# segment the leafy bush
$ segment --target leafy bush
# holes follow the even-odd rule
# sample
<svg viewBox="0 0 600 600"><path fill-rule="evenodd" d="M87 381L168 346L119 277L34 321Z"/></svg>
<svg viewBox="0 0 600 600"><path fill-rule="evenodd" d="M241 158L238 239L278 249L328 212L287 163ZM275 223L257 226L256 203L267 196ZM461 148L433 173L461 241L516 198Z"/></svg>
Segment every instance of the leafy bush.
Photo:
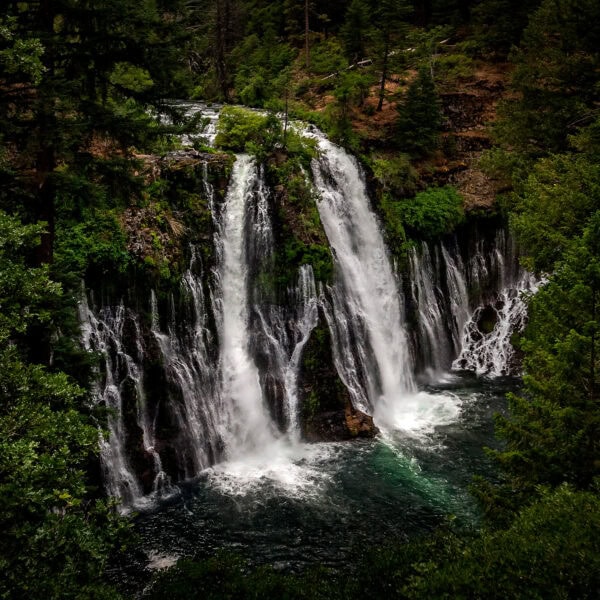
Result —
<svg viewBox="0 0 600 600"><path fill-rule="evenodd" d="M374 174L381 186L384 192L388 192L395 197L411 196L417 191L418 173L411 163L409 155L403 154L398 154L391 157L381 157L377 156L372 159L371 166Z"/></svg>
<svg viewBox="0 0 600 600"><path fill-rule="evenodd" d="M63 297L61 287L49 278L47 265L37 268L28 267L28 260L39 241L43 225L26 225L0 211L0 387L2 398L0 405L0 571L0 598L118 598L116 592L107 588L101 580L105 564L122 527L120 520L104 503L91 500L92 485L85 473L98 450L98 428L81 409L84 393L65 373L55 372L26 360L32 337L36 343L58 329L56 308Z"/></svg>
<svg viewBox="0 0 600 600"><path fill-rule="evenodd" d="M239 107L227 106L221 112L218 124L218 131L215 141L216 146L226 150L239 151L246 151L260 156L264 156L273 149L275 145L282 137L282 125L275 115L269 114L263 114Z"/></svg>
<svg viewBox="0 0 600 600"><path fill-rule="evenodd" d="M596 494L577 492L566 486L552 492L544 491L539 502L523 510L507 530L497 531L485 531L470 542L456 538L445 550L441 561L430 555L420 564L413 564L414 574L402 590L407 598L470 598L493 599L516 598L596 598L600 583L600 502Z"/></svg>
<svg viewBox="0 0 600 600"><path fill-rule="evenodd" d="M347 66L347 61L344 56L343 48L339 41L333 38L329 38L314 45L311 50L310 65L310 70L314 73L322 75L326 75L337 72Z"/></svg>
<svg viewBox="0 0 600 600"><path fill-rule="evenodd" d="M277 253L275 263L274 282L279 289L284 289L295 283L299 266L306 264L312 265L315 278L320 281L328 281L332 278L333 266L332 258L316 204L317 198L313 187L307 177L306 172L310 167L310 160L314 155L314 148L299 136L293 135L290 141L290 148L300 146L295 154L290 153L284 162L278 165L273 160L268 164L267 175L272 186L281 190L279 198L276 202L278 219L281 223L280 232L276 239Z"/></svg>
<svg viewBox="0 0 600 600"><path fill-rule="evenodd" d="M387 235L387 242L391 252L397 257L402 254L406 241L406 233L403 224L403 217L400 203L392 200L388 193L384 193L380 203L380 207L384 223L385 230Z"/></svg>
<svg viewBox="0 0 600 600"><path fill-rule="evenodd" d="M432 238L452 232L464 219L463 199L456 189L450 186L430 188L417 194L414 199L403 201L398 204L398 209L405 227L421 237Z"/></svg>
<svg viewBox="0 0 600 600"><path fill-rule="evenodd" d="M89 270L100 276L112 272L124 273L129 265L130 257L127 250L125 235L113 211L97 211L91 210L86 212L84 221L77 223L63 224L57 231L55 246L55 265L58 272L70 274L73 279L83 278Z"/></svg>
<svg viewBox="0 0 600 600"><path fill-rule="evenodd" d="M474 72L474 63L471 58L463 54L442 54L437 59L435 65L435 75L437 79L448 83L458 79L465 79L471 77Z"/></svg>

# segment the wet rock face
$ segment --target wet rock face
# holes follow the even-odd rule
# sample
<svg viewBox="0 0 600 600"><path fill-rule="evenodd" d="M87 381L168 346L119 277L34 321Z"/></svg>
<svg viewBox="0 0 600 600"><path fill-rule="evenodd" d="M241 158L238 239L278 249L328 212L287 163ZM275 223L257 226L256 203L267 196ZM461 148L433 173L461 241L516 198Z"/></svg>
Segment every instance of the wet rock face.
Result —
<svg viewBox="0 0 600 600"><path fill-rule="evenodd" d="M307 442L323 442L346 441L358 438L373 438L379 431L375 425L372 417L362 412L351 407L349 402L344 410L330 411L319 413L312 418L305 425L304 436Z"/></svg>
<svg viewBox="0 0 600 600"><path fill-rule="evenodd" d="M498 313L493 306L487 305L480 310L477 316L477 327L478 331L485 335L491 333L494 329L498 320Z"/></svg>
<svg viewBox="0 0 600 600"><path fill-rule="evenodd" d="M359 437L366 438L372 438L377 434L379 430L374 424L373 417L359 410L353 409L349 402L345 411L345 423L346 429L351 438Z"/></svg>

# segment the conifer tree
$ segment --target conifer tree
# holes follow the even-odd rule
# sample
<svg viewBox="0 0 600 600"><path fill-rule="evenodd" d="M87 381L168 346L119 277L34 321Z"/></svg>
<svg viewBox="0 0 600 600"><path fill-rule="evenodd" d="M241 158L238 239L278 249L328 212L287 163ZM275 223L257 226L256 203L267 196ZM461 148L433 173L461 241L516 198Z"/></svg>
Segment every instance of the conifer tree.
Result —
<svg viewBox="0 0 600 600"><path fill-rule="evenodd" d="M381 74L379 98L377 110L382 111L383 103L385 96L385 88L389 75L389 61L392 43L401 43L405 36L408 24L407 21L412 9L407 0L383 0L377 2L372 16L373 24L378 33L377 38L377 52L381 67Z"/></svg>
<svg viewBox="0 0 600 600"><path fill-rule="evenodd" d="M371 29L369 15L369 7L365 0L353 0L347 10L344 23L341 29L340 34L344 42L346 55L351 62L355 62L365 57L365 52Z"/></svg>
<svg viewBox="0 0 600 600"><path fill-rule="evenodd" d="M24 44L39 43L41 47L39 76L22 87L23 73L9 72L0 89L0 122L6 141L18 155L23 188L29 190L28 218L47 222L47 233L43 236L39 259L44 262L52 262L55 212L59 180L57 169L61 164L93 160L88 148L96 138L108 139L123 151L135 145L142 146L160 132L144 109L160 92L154 78L164 78L165 64L155 60L154 48L160 47L168 54L172 26L163 22L154 2L103 0L74 3L48 0L26 3L9 0L7 12L14 26L13 34Z"/></svg>
<svg viewBox="0 0 600 600"><path fill-rule="evenodd" d="M399 116L397 123L397 139L399 147L404 151L416 156L423 156L435 148L438 142L442 121L442 117L434 83L428 69L421 68L416 79L411 83L404 101L398 106Z"/></svg>

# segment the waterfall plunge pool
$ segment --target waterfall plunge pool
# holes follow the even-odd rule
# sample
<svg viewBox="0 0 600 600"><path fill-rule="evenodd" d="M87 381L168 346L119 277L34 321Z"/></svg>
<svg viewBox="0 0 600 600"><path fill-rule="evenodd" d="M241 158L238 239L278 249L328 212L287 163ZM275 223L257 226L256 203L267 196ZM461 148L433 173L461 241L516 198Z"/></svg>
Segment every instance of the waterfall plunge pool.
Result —
<svg viewBox="0 0 600 600"><path fill-rule="evenodd" d="M505 394L517 388L520 380L507 378L486 379L452 374L443 383L429 386L423 390L435 398L437 394L453 395L459 410L451 421L447 413L426 412L430 419L414 416L420 428L407 431L385 431L374 439L335 443L302 444L295 449L288 447L259 462L252 459L211 467L195 480L179 485L177 494L134 517L134 530L139 539L124 561L111 567L111 576L129 595L140 596L153 571L173 564L180 557L209 557L222 550L238 553L252 564L269 564L284 571L300 571L311 563L334 567L345 564L386 540L405 540L432 530L450 515L454 515L460 525L467 527L477 522L479 515L477 506L468 489L474 475L492 475L492 464L482 448L498 446L493 431L493 415L506 409Z"/></svg>

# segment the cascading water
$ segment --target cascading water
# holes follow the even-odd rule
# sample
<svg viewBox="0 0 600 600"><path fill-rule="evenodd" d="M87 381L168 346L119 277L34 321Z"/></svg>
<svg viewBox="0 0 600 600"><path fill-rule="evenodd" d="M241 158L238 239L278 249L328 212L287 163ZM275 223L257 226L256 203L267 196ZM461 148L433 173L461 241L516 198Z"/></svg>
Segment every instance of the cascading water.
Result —
<svg viewBox="0 0 600 600"><path fill-rule="evenodd" d="M143 483L139 480L131 462L124 415L126 402L134 405L137 425L142 433L143 452L152 459L153 473L152 493L161 494L169 488L169 480L163 470L161 460L156 448L154 421L149 413L144 392L142 359L144 351L142 346L139 326L136 316L126 310L122 302L116 309L104 308L96 316L89 306L84 295L79 304L79 314L82 325L82 344L86 350L101 353L103 367L92 390L94 401L105 406L108 410L107 424L108 438L101 434L101 455L107 490L110 495L119 499L125 506L137 504L144 495ZM133 339L133 350L126 347L125 331L127 324L131 328L130 335Z"/></svg>
<svg viewBox="0 0 600 600"><path fill-rule="evenodd" d="M523 330L527 317L527 305L523 298L524 294L536 293L540 283L531 273L523 272L518 280L500 290L494 302L477 308L465 326L463 336L461 353L453 363L451 368L473 371L479 375L485 375L496 377L510 375L515 372L515 351L511 341L512 335Z"/></svg>
<svg viewBox="0 0 600 600"><path fill-rule="evenodd" d="M443 379L449 369L473 371L480 375L497 376L508 375L515 372L514 350L510 341L512 334L521 330L525 324L527 308L522 297L524 293L536 291L537 285L535 277L519 268L514 246L504 230L500 230L493 239L480 238L467 249L469 260L463 261L456 239L435 243L424 243L410 251L410 301L417 316L417 325L413 342L418 359L419 368L428 382Z"/></svg>
<svg viewBox="0 0 600 600"><path fill-rule="evenodd" d="M303 350L318 322L318 301L313 271L311 265L303 265L300 269L297 287L288 289L288 310L272 304L265 307L255 306L254 310L259 319L258 333L256 343L266 357L265 374L265 387L273 386L272 396L280 398L283 403L283 410L289 436L292 442L298 442L300 438L300 412L298 388L298 378ZM282 394L277 393L280 388Z"/></svg>
<svg viewBox="0 0 600 600"><path fill-rule="evenodd" d="M491 414L505 406L502 396L511 382L464 377L459 373L439 383L442 374L452 367L498 376L513 360L508 354L510 332L520 327L525 312L518 290L534 289L534 280L519 270L506 234L478 236L475 227L457 238L417 245L408 258L407 273L395 274L357 161L318 132L309 130L320 151L311 168L319 195L318 210L334 256L335 278L329 287L315 281L311 265L300 267L297 284L286 290L274 289L278 237L272 229L278 199L269 189L263 169L245 154L237 157L225 195L214 192L205 169L203 192L213 216L214 252L194 248L179 290L159 290L136 301L150 312L137 314L123 304L91 310L81 302L84 345L104 356L95 399L110 408L102 454L108 491L129 506L144 507L171 490L168 483L196 477L193 486L179 486L181 496L136 520L150 565L172 564L178 557L232 546L293 569L315 560L327 564L347 561L349 548L430 531L445 513L468 514L467 484L486 467L479 448L492 440ZM348 406L348 397L355 408L372 414L383 435L349 444L302 444L300 438L315 409L317 424L356 418ZM426 372L427 393L417 389L418 376ZM302 365L302 355L308 344L310 356ZM332 405L321 399L331 391ZM330 334L319 322L324 315Z"/></svg>
<svg viewBox="0 0 600 600"><path fill-rule="evenodd" d="M180 471L179 478L183 479L192 477L221 457L222 445L222 432L220 426L221 402L210 349L213 340L207 325L207 312L202 283L202 272L196 251L192 248L192 257L189 268L182 277L181 286L182 297L191 310L186 316L186 324L178 331L174 307L171 308L166 333L161 331L156 294L151 293L151 332L159 347L167 385L165 392L171 421L175 424L181 443L175 444L174 451L177 456L176 463Z"/></svg>
<svg viewBox="0 0 600 600"><path fill-rule="evenodd" d="M418 317L417 321L418 347L421 357L427 357L423 360L431 377L444 371L451 360L455 345L451 336L454 332L449 329L447 318L450 314L440 287L434 281L439 272L434 266L427 244L422 244L420 256L415 248L411 249L409 256L411 273L410 281L412 299L417 309ZM457 271L454 263L449 256L444 256L448 271ZM466 294L457 298L460 303L465 302ZM439 257L436 251L435 267L439 266ZM456 282L463 280L457 278Z"/></svg>
<svg viewBox="0 0 600 600"><path fill-rule="evenodd" d="M337 281L329 291L331 302L322 299L334 342L334 358L341 378L348 388L354 406L373 415L379 426L391 429L416 430L454 418L459 411L454 398L446 395L431 395L417 391L412 358L404 325L405 317L398 286L377 219L371 208L363 175L356 160L321 134L312 130L308 134L317 139L321 157L313 162L314 179L321 196L318 206L322 221L335 258Z"/></svg>
<svg viewBox="0 0 600 600"><path fill-rule="evenodd" d="M217 274L217 278L220 295L218 303L218 334L219 338L221 391L227 413L225 417L226 450L229 457L255 452L273 444L276 438L276 428L265 405L259 379L259 372L249 351L248 271L245 248L245 234L247 205L253 194L257 179L257 168L253 159L246 155L238 155L233 169L231 181L221 213L221 238L218 244L221 259Z"/></svg>
<svg viewBox="0 0 600 600"><path fill-rule="evenodd" d="M208 469L217 478L223 475L245 476L291 483L308 450L299 445L301 428L298 380L303 352L322 312L330 329L334 364L355 408L372 415L384 431L427 432L456 418L460 407L453 394L418 392L415 373L428 372L427 381L436 380L451 367L495 375L507 373L514 358L508 338L524 322L525 310L518 291L534 289L534 280L519 270L503 233L491 244L481 240L466 251L454 240L418 246L409 254L409 273L398 280L391 264L378 221L371 208L364 178L357 161L313 128L304 133L317 140L320 156L313 161L312 174L319 195L318 210L335 259L336 273L334 284L317 288L310 264L300 267L297 286L287 290L277 302L263 281L272 275L274 263L274 238L271 218L272 204L263 169L245 154L237 157L224 200L217 200L205 165L203 191L213 216L215 259L209 275L195 249L175 297L151 295L149 324L122 304L91 311L84 300L81 305L84 347L104 356L95 399L110 408L107 439L102 441L102 456L108 491L127 505L142 506L147 497L168 494L172 481L194 478ZM211 114L204 133L214 136L215 113ZM494 312L491 331L484 331L491 308Z"/></svg>

